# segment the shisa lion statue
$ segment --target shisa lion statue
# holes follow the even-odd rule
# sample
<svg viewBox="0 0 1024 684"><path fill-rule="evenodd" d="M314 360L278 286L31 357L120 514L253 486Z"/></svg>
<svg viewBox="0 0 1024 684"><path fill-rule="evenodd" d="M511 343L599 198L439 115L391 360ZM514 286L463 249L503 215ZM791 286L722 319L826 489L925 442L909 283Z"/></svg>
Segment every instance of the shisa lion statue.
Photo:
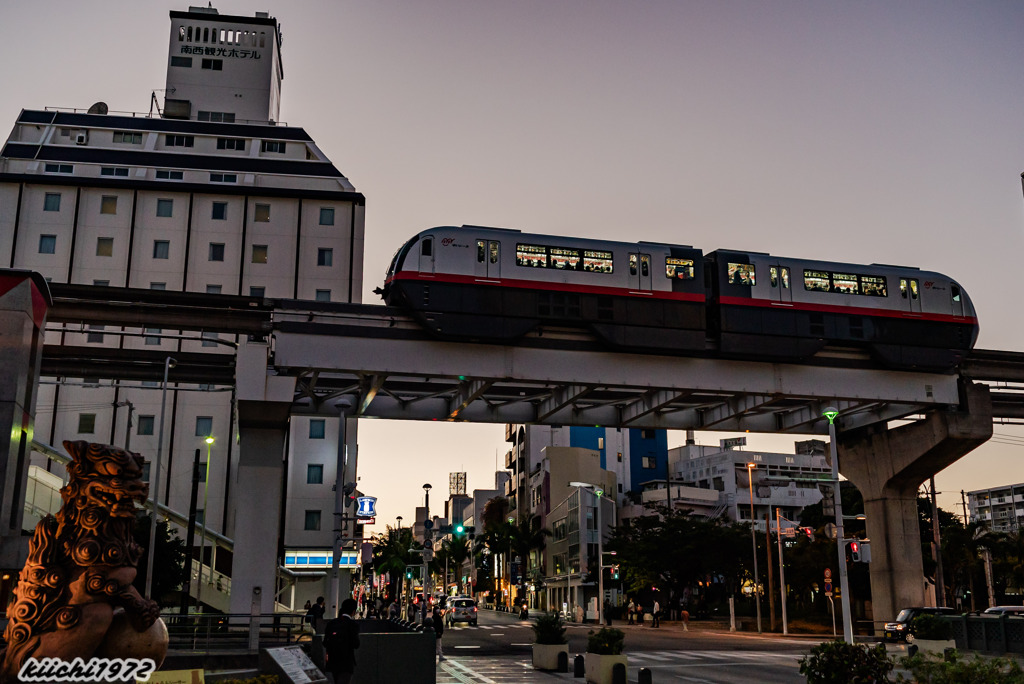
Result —
<svg viewBox="0 0 1024 684"><path fill-rule="evenodd" d="M5 634L7 645L0 674L0 683L18 682L18 673L27 659L57 658L66 661L95 658L152 659L158 668L166 655L168 640L166 627L159 617L159 604L140 595L132 585L137 573L136 565L143 550L133 539L137 503L146 501L149 485L143 482L143 457L112 446L65 440L64 445L73 460L67 465L69 483L61 489L62 506L56 516L47 516L38 523L29 545L29 557L19 576Z"/></svg>

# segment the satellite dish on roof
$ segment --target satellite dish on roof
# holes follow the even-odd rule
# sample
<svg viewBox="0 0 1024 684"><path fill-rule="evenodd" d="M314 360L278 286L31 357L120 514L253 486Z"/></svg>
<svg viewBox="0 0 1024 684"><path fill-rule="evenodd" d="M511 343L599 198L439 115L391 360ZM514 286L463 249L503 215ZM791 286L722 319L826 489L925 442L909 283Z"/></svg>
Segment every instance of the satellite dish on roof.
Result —
<svg viewBox="0 0 1024 684"><path fill-rule="evenodd" d="M87 114L95 114L106 115L108 112L108 105L101 101L93 104L88 110Z"/></svg>

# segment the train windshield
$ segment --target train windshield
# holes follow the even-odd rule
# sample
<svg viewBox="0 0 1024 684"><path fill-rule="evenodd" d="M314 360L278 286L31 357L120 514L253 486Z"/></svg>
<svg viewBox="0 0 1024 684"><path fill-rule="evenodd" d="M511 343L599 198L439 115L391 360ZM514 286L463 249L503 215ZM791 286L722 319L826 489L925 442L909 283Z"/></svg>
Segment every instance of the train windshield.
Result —
<svg viewBox="0 0 1024 684"><path fill-rule="evenodd" d="M386 276L388 279L402 269L406 257L410 251L412 246L418 239L418 236L408 241L397 250L390 263Z"/></svg>

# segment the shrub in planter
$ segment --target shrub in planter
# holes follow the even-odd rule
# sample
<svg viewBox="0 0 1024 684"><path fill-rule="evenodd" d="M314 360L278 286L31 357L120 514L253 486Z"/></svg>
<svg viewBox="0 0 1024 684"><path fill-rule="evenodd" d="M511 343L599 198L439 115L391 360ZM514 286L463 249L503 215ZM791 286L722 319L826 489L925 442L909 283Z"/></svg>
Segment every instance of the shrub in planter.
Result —
<svg viewBox="0 0 1024 684"><path fill-rule="evenodd" d="M565 635L566 629L562 620L557 613L553 612L539 616L536 622L532 627L535 633L535 643L539 644L554 645L567 644L567 639Z"/></svg>
<svg viewBox="0 0 1024 684"><path fill-rule="evenodd" d="M603 655L620 655L623 649L625 633L618 629L605 627L596 632L592 631L588 633L586 652Z"/></svg>
<svg viewBox="0 0 1024 684"><path fill-rule="evenodd" d="M901 659L900 665L910 672L911 678L907 680L900 674L898 682L927 682L931 684L1019 684L1024 683L1024 671L1019 663L1010 658L980 658L976 656L968 661L958 652L952 651L947 659L937 654L919 654Z"/></svg>
<svg viewBox="0 0 1024 684"><path fill-rule="evenodd" d="M910 632L916 639L920 639L934 641L946 641L952 639L952 625L948 620L936 615L926 614L922 614L913 619L910 625Z"/></svg>
<svg viewBox="0 0 1024 684"><path fill-rule="evenodd" d="M887 682L894 665L887 655L884 644L879 644L874 648L838 641L828 641L815 646L808 655L800 660L800 673L806 677L808 684L847 684L851 682Z"/></svg>

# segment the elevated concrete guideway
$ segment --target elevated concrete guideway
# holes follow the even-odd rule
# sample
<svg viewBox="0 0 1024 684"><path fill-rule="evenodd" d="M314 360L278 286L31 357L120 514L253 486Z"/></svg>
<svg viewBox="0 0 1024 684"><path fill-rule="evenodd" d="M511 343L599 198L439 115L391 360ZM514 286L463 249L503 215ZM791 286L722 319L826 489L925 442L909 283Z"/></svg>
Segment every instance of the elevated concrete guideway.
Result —
<svg viewBox="0 0 1024 684"><path fill-rule="evenodd" d="M236 353L220 353L213 364L197 358L171 372L171 382L235 382L241 442L238 485L259 510L244 512L235 531L236 556L231 611L249 612L254 587L272 587L276 549L282 456L289 417L297 413L344 417L343 426L358 417L486 422L513 422L826 435L825 405L839 408L839 467L876 505L877 524L870 527L875 555L896 560L873 568L872 578L880 608L924 601L924 583L919 559L899 556L917 519L901 501L924 479L988 439L993 420L1024 420L1024 355L1001 352L974 352L955 375L881 370L854 349L832 349L803 365L620 353L605 350L579 330L546 327L513 345L434 341L400 310L378 306L342 305L77 286L55 286L51 326L114 325L206 331L244 335ZM71 367L94 378L161 379L163 358L138 351L115 359L119 351L46 346L43 356L43 374L69 374ZM354 465L355 444L346 444L344 426L338 447L339 473ZM269 612L272 592L263 591L261 605ZM993 390L972 381L999 382Z"/></svg>

